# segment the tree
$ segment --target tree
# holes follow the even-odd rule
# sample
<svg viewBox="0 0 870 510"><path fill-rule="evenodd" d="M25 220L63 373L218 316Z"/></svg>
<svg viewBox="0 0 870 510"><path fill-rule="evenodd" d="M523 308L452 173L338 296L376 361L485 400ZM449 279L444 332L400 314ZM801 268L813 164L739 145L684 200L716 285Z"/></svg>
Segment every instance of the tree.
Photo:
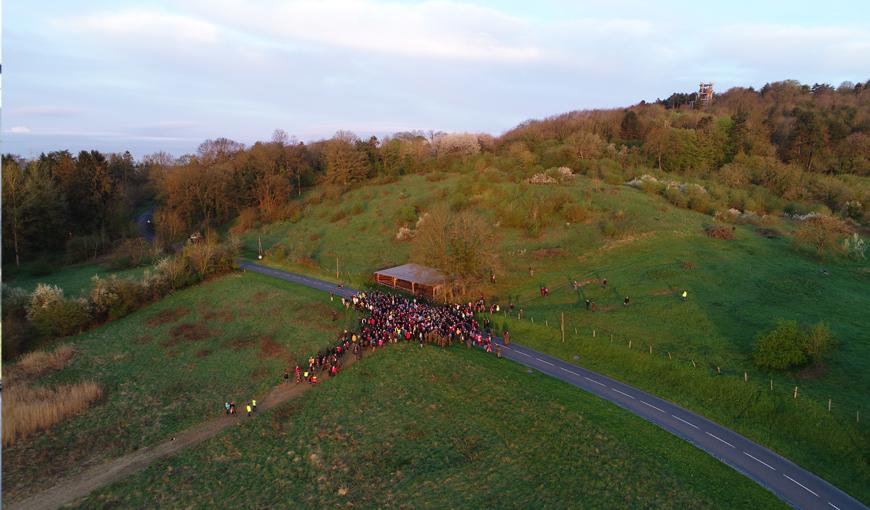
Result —
<svg viewBox="0 0 870 510"><path fill-rule="evenodd" d="M808 356L817 364L821 363L825 355L832 345L833 341L832 334L826 324L822 322L813 326L807 331L805 341L805 350Z"/></svg>
<svg viewBox="0 0 870 510"><path fill-rule="evenodd" d="M2 189L3 195L2 204L3 208L2 217L5 224L3 230L11 234L16 266L20 266L20 245L19 240L21 235L22 221L22 212L25 208L24 181L24 174L21 167L21 163L10 156L4 156L2 160L2 179L3 185Z"/></svg>
<svg viewBox="0 0 870 510"><path fill-rule="evenodd" d="M454 285L464 294L473 287L486 281L491 273L498 265L498 258L496 250L496 239L492 229L483 217L468 210L453 214L448 208L442 206L431 211L425 216L418 227L412 248L412 258L419 263L437 268L450 277Z"/></svg>
<svg viewBox="0 0 870 510"><path fill-rule="evenodd" d="M639 140L641 137L641 129L637 114L632 110L625 110L620 126L620 132L622 140Z"/></svg>
<svg viewBox="0 0 870 510"><path fill-rule="evenodd" d="M845 235L849 234L851 230L847 224L841 219L837 217L824 215L815 215L807 218L802 221L795 234L795 240L798 244L815 250L817 257L822 258L827 251L836 250L840 248L840 238Z"/></svg>
<svg viewBox="0 0 870 510"><path fill-rule="evenodd" d="M758 367L766 369L783 370L804 364L807 358L804 348L805 339L796 321L779 321L774 329L759 336L756 342L753 354L753 361Z"/></svg>
<svg viewBox="0 0 870 510"><path fill-rule="evenodd" d="M357 149L355 145L347 140L347 135L343 132L338 132L336 137L326 143L323 154L326 171L323 179L325 183L345 187L352 183L360 181L368 177L371 169L367 154L363 151Z"/></svg>

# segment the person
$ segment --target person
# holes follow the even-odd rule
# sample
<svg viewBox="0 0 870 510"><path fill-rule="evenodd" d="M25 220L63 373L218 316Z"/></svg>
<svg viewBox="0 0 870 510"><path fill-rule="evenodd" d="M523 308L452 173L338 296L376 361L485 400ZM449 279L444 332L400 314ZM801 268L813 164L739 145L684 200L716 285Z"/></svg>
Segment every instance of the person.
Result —
<svg viewBox="0 0 870 510"><path fill-rule="evenodd" d="M230 413L230 404L227 400L225 403L225 410L227 415L231 414Z"/></svg>
<svg viewBox="0 0 870 510"><path fill-rule="evenodd" d="M624 306L628 306L630 301L629 297L627 295L624 299Z"/></svg>
<svg viewBox="0 0 870 510"><path fill-rule="evenodd" d="M230 414L233 415L235 414L235 405L234 401L231 401L230 404Z"/></svg>
<svg viewBox="0 0 870 510"><path fill-rule="evenodd" d="M337 375L337 365L335 364L333 364L330 369L330 376L334 376Z"/></svg>
<svg viewBox="0 0 870 510"><path fill-rule="evenodd" d="M497 345L496 348L496 354L499 359L502 357L502 347L501 345Z"/></svg>
<svg viewBox="0 0 870 510"><path fill-rule="evenodd" d="M302 382L301 375L301 370L299 365L297 363L295 370L295 381L297 384Z"/></svg>
<svg viewBox="0 0 870 510"><path fill-rule="evenodd" d="M605 277L602 281L602 285L605 289L607 286L607 280Z"/></svg>
<svg viewBox="0 0 870 510"><path fill-rule="evenodd" d="M528 269L529 273L529 276L532 277L534 276L534 270L530 265Z"/></svg>
<svg viewBox="0 0 870 510"><path fill-rule="evenodd" d="M586 310L590 310L591 306L591 300L587 298L585 301Z"/></svg>
<svg viewBox="0 0 870 510"><path fill-rule="evenodd" d="M334 294L330 293L330 301L333 302L334 302Z"/></svg>
<svg viewBox="0 0 870 510"><path fill-rule="evenodd" d="M577 290L578 286L579 286L577 280L575 279L573 280L572 281L572 288L575 290Z"/></svg>
<svg viewBox="0 0 870 510"><path fill-rule="evenodd" d="M503 332L503 336L504 344L506 345L510 345L510 334L508 330L506 328Z"/></svg>
<svg viewBox="0 0 870 510"><path fill-rule="evenodd" d="M520 308L518 314L520 319L522 319L524 314L524 309L522 308Z"/></svg>
<svg viewBox="0 0 870 510"><path fill-rule="evenodd" d="M591 301L590 306L591 307L590 310L594 312L596 309L596 305L594 301Z"/></svg>
<svg viewBox="0 0 870 510"><path fill-rule="evenodd" d="M681 295L682 299L684 302L687 301L687 294L688 296L687 290L684 290Z"/></svg>
<svg viewBox="0 0 870 510"><path fill-rule="evenodd" d="M289 369L287 368L285 368L283 376L284 381L285 385L287 383L289 383ZM298 367L297 365L297 369L298 371Z"/></svg>
<svg viewBox="0 0 870 510"><path fill-rule="evenodd" d="M257 403L256 399L252 399L251 403L253 412L256 412L257 408Z"/></svg>
<svg viewBox="0 0 870 510"><path fill-rule="evenodd" d="M491 282L491 283L495 284L496 282L496 276L494 272L491 272L490 276Z"/></svg>
<svg viewBox="0 0 870 510"><path fill-rule="evenodd" d="M246 408L247 416L250 417L252 412L252 408L250 404L246 404Z"/></svg>

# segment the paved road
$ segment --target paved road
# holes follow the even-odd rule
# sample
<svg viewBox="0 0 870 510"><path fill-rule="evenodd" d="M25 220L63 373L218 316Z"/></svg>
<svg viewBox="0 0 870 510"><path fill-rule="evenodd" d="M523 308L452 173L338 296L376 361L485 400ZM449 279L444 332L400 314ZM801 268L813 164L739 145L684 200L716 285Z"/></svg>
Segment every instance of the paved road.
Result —
<svg viewBox="0 0 870 510"><path fill-rule="evenodd" d="M154 208L150 208L138 216L136 220L137 226L140 236L149 242L153 242L155 237L153 222L153 218Z"/></svg>
<svg viewBox="0 0 870 510"><path fill-rule="evenodd" d="M689 442L757 482L794 507L802 509L867 510L866 506L831 484L772 451L757 444L737 433L675 404L603 375L537 351L512 341L509 346L504 346L500 338L496 340L504 347L504 357L573 385L626 409ZM239 266L245 269L347 297L356 291L346 288L340 289L334 284L320 280L243 261Z"/></svg>

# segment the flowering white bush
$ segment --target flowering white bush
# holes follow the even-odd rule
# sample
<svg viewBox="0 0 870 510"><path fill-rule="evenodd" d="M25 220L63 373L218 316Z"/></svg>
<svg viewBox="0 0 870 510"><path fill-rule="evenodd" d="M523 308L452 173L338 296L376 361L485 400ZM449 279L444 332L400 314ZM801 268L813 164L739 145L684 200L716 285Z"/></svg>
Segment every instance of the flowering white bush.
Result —
<svg viewBox="0 0 870 510"><path fill-rule="evenodd" d="M43 311L50 309L52 306L64 301L64 295L62 289L55 285L39 283L31 295L30 302L27 311L27 318L32 321Z"/></svg>

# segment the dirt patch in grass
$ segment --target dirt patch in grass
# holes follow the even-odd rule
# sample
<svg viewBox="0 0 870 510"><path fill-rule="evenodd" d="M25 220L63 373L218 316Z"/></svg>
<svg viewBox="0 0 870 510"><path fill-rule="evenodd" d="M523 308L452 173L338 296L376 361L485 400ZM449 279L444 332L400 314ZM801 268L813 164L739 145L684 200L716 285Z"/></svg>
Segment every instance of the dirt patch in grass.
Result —
<svg viewBox="0 0 870 510"><path fill-rule="evenodd" d="M265 301L270 298L276 297L276 292L262 290L253 294L252 298L251 298L254 303L261 303Z"/></svg>
<svg viewBox="0 0 870 510"><path fill-rule="evenodd" d="M176 345L183 341L194 342L206 339L212 335L212 331L204 325L199 323L193 324L189 323L185 323L174 327L169 331L170 337L160 342L163 347L168 347Z"/></svg>
<svg viewBox="0 0 870 510"><path fill-rule="evenodd" d="M235 351L237 352L243 349L246 349L251 347L256 343L256 339L252 337L248 336L242 336L231 339L226 344Z"/></svg>
<svg viewBox="0 0 870 510"><path fill-rule="evenodd" d="M222 310L209 310L204 312L203 316L206 320L210 321L219 322L224 324L232 322L234 319L233 313L229 310L224 309Z"/></svg>
<svg viewBox="0 0 870 510"><path fill-rule="evenodd" d="M198 358L202 358L206 357L212 353L213 352L209 349L204 349L196 352L195 355Z"/></svg>
<svg viewBox="0 0 870 510"><path fill-rule="evenodd" d="M668 296L673 294L673 292L669 289L657 289L650 292L649 295L654 296Z"/></svg>
<svg viewBox="0 0 870 510"><path fill-rule="evenodd" d="M708 225L704 227L704 231L707 236L715 239L726 240L730 240L734 239L734 227L726 225Z"/></svg>
<svg viewBox="0 0 870 510"><path fill-rule="evenodd" d="M810 380L819 379L827 375L829 369L825 363L821 361L821 363L814 364L804 368L795 374L795 377L802 380Z"/></svg>
<svg viewBox="0 0 870 510"><path fill-rule="evenodd" d="M275 341L271 336L266 336L261 339L260 348L260 356L263 358L279 358L286 355L286 349Z"/></svg>
<svg viewBox="0 0 870 510"><path fill-rule="evenodd" d="M685 270L693 270L697 268L696 264L694 262L688 261L682 261L681 264L681 268Z"/></svg>
<svg viewBox="0 0 870 510"><path fill-rule="evenodd" d="M762 228L760 227L755 229L756 233L761 236L769 239L773 239L781 237L781 233L777 230L772 228Z"/></svg>
<svg viewBox="0 0 870 510"><path fill-rule="evenodd" d="M531 253L535 258L560 257L564 256L568 253L563 248L559 247L554 247L550 248L543 248L535 250Z"/></svg>
<svg viewBox="0 0 870 510"><path fill-rule="evenodd" d="M252 370L251 375L251 379L256 381L257 380L261 380L269 375L269 369L261 366L256 368Z"/></svg>
<svg viewBox="0 0 870 510"><path fill-rule="evenodd" d="M163 310L153 315L146 320L146 324L151 327L155 327L169 323L174 322L190 313L189 309L182 307L178 308Z"/></svg>
<svg viewBox="0 0 870 510"><path fill-rule="evenodd" d="M139 335L133 339L135 344L145 344L150 343L153 339L152 335L146 334L142 334L144 335Z"/></svg>

